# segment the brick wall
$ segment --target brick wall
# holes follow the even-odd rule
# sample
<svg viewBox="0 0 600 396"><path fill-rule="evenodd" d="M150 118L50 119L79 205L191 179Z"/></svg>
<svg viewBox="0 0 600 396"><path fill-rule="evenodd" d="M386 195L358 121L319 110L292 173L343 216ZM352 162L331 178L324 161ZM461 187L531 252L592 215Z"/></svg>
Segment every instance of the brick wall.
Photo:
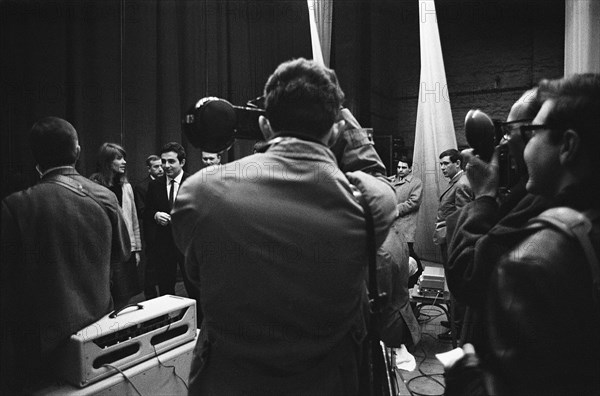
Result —
<svg viewBox="0 0 600 396"><path fill-rule="evenodd" d="M564 0L513 0L497 1L437 0L436 5L438 22L448 86L431 87L427 89L438 89L439 100L450 100L459 147L467 144L464 134L464 117L470 108L480 108L494 117L505 118L513 102L527 89L533 86L542 78L557 78L563 75L564 45ZM358 1L336 6L334 16L335 68L348 98L349 105L354 107L360 121L374 128L375 135L389 135L402 138L408 151L413 151L420 69L419 18L418 1L376 0L366 6ZM364 76L365 67L359 67L357 61L370 53L368 61L370 76ZM360 24L369 23L367 43L356 43L364 35L365 27L359 28ZM365 79L369 85L370 95L365 99ZM363 55L348 54L354 48Z"/></svg>

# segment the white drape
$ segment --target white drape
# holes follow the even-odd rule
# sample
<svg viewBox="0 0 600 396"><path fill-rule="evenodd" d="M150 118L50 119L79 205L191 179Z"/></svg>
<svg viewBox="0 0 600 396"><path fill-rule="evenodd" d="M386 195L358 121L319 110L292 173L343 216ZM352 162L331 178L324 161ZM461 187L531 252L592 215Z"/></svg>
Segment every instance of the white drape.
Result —
<svg viewBox="0 0 600 396"><path fill-rule="evenodd" d="M434 0L419 0L421 63L420 86L417 114L413 162L413 174L423 180L423 199L418 215L417 230L415 238L415 249L421 258L431 261L438 262L442 261L439 247L433 244L432 237L439 201L439 197L448 185L448 181L443 176L439 167L439 154L448 149L458 147L454 129L438 27Z"/></svg>
<svg viewBox="0 0 600 396"><path fill-rule="evenodd" d="M311 40L313 56L314 60L328 67L330 62L331 40L332 12L333 0L307 0L311 35Z"/></svg>
<svg viewBox="0 0 600 396"><path fill-rule="evenodd" d="M600 73L600 1L596 0L565 0L565 75L586 72Z"/></svg>

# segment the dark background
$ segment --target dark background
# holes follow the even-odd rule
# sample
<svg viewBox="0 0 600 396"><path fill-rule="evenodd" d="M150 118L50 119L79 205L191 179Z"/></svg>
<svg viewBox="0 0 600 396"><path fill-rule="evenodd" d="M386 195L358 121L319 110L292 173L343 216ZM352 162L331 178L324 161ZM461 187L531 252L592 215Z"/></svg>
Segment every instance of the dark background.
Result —
<svg viewBox="0 0 600 396"><path fill-rule="evenodd" d="M200 152L187 143L179 126L183 112L203 96L219 96L239 105L261 94L265 80L280 62L296 57L312 58L306 1L188 0L5 1L0 1L0 89L1 197L35 183L36 175L28 143L28 131L38 118L49 115L64 117L78 129L83 152L77 169L86 176L95 171L96 151L106 141L121 143L128 152L128 174L133 183L146 176L144 159L168 141L181 141L188 151L188 172L200 169ZM479 108L502 119L520 94L543 78L555 78L563 75L564 47L564 1L447 1L436 1L438 20L448 86L431 87L441 100L450 100L459 147L466 145L463 130L464 116L471 107ZM388 166L393 166L393 157L402 150L412 153L419 87L420 62L418 1L412 0L334 1L331 67L336 70L349 106L363 126L373 127L377 146ZM253 142L241 142L228 154L229 160L248 153Z"/></svg>

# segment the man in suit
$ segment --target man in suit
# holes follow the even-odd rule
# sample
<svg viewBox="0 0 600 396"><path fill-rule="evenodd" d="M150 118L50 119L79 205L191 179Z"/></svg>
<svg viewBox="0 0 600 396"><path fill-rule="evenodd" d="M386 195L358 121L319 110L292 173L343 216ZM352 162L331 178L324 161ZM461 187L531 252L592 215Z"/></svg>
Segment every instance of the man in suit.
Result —
<svg viewBox="0 0 600 396"><path fill-rule="evenodd" d="M130 254L130 240L115 194L79 174L74 167L81 151L76 130L65 120L53 116L38 120L31 130L30 143L41 180L31 188L12 194L3 200L1 209L0 322L0 394L22 394L45 385L53 379L50 375L56 353L70 335L101 318L113 308L111 293L111 269L126 262Z"/></svg>
<svg viewBox="0 0 600 396"><path fill-rule="evenodd" d="M440 245L443 262L447 262L446 220L447 217L473 200L474 196L470 186L468 178L462 169L462 161L460 153L455 149L450 149L443 152L439 155L441 169L444 176L449 179L449 184L445 191L440 196L434 236L434 243Z"/></svg>
<svg viewBox="0 0 600 396"><path fill-rule="evenodd" d="M177 268L180 268L188 297L196 299L196 295L183 268L183 256L175 244L172 235L170 212L176 199L181 185L189 175L183 170L186 160L186 154L184 149L179 143L171 142L163 146L160 152L161 165L164 171L164 176L159 177L149 183L145 204L144 223L146 233L151 239L147 241L149 266L155 268L156 272L159 295L175 294Z"/></svg>
<svg viewBox="0 0 600 396"><path fill-rule="evenodd" d="M409 288L415 284L423 269L420 261L414 249L414 244L417 222L417 216L422 200L423 189L421 180L412 174L412 160L405 155L400 157L397 167L397 176L391 181L396 193L398 216L394 223L393 227L401 238L403 242L407 243L410 257L415 258L418 266L418 271L409 278Z"/></svg>
<svg viewBox="0 0 600 396"><path fill-rule="evenodd" d="M145 201L149 183L159 177L163 176L164 172L162 167L161 158L154 154L148 156L145 162L146 163L148 175L140 182L134 187L135 196L136 202L136 206L138 213L138 217L142 220L145 206Z"/></svg>
<svg viewBox="0 0 600 396"><path fill-rule="evenodd" d="M439 198L440 202L437 215L434 236L434 243L440 245L443 263L445 267L448 261L446 233L446 218L470 202L474 200L474 195L471 189L469 181L465 173L462 169L462 159L460 153L455 149L450 149L443 152L439 155L441 169L444 176L450 180L449 185ZM462 327L462 322L466 307L462 304L452 299L452 317L455 325L456 333L454 337L459 334ZM453 334L449 330L437 336L442 340L453 340Z"/></svg>
<svg viewBox="0 0 600 396"><path fill-rule="evenodd" d="M139 268L138 266L140 283L144 285L144 292L146 300L158 297L156 273L155 268L148 266L147 253L147 242L154 239L151 235L147 235L147 230L143 225L145 202L149 183L164 174L160 157L152 153L145 161L147 168L148 175L139 183L135 185L134 189L136 205L138 216L142 230L142 244L143 248Z"/></svg>

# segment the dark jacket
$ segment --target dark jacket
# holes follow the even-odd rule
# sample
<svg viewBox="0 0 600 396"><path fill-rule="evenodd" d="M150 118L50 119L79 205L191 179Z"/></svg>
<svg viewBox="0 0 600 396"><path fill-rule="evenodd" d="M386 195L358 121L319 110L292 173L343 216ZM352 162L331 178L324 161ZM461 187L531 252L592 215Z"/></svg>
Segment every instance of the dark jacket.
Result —
<svg viewBox="0 0 600 396"><path fill-rule="evenodd" d="M454 281L455 289L461 297L480 309L485 337L480 339L475 348L481 359L481 366L487 374L485 382L494 395L600 395L600 312L599 301L593 297L590 265L578 240L551 226L532 221L536 226L519 221L507 222L510 215L501 221L507 227L493 237L505 244L504 249L492 243L485 249L478 244L478 251L486 251L489 262L483 268L483 255L470 272L464 270L465 278L462 283ZM573 186L563 191L549 206L554 207L566 206L580 211L599 210L600 196L588 187ZM596 218L589 236L597 256L600 252L600 221ZM489 274L489 281L482 277L481 284L475 281L481 274ZM469 282L480 291L467 291ZM482 294L486 296L478 305L475 298ZM454 379L459 372L453 368L449 374ZM480 290L483 286L488 288L487 293Z"/></svg>
<svg viewBox="0 0 600 396"><path fill-rule="evenodd" d="M501 393L509 395L600 395L600 302L593 298L590 264L586 258L578 240L548 225L543 225L522 230L520 241L506 254L500 257L492 276L486 311L486 329L489 334L490 354L484 362L492 374ZM600 195L588 186L573 186L560 193L552 207L565 206L581 211L592 209L600 210ZM594 221L590 237L596 255L600 255L600 219Z"/></svg>
<svg viewBox="0 0 600 396"><path fill-rule="evenodd" d="M143 219L143 215L145 210L145 202L149 184L152 180L149 175L142 180L142 181L138 183L134 186L135 202L138 214L138 217L140 220Z"/></svg>
<svg viewBox="0 0 600 396"><path fill-rule="evenodd" d="M501 218L506 209L500 208L492 197L480 197L465 206L464 210L455 213L447 218L448 236L448 261L445 267L446 280L453 297L467 306L463 327L461 341L474 344L480 354L485 353L483 349L487 344L487 335L482 325L482 313L486 303L487 293L489 289L489 279L497 264L497 259L511 250L522 237L520 233L530 219L536 216L549 206L545 199L531 195L521 196L521 200L505 217Z"/></svg>
<svg viewBox="0 0 600 396"><path fill-rule="evenodd" d="M25 381L29 383L47 374L52 366L47 363L54 350L73 333L94 322L110 311L112 307L110 284L111 265L123 263L130 255L130 246L128 233L115 196L112 192L80 175L72 167L55 169L48 174L36 185L26 190L12 194L2 202L1 221L1 285L0 320L2 331L0 368L3 388L8 380L12 380L14 386ZM58 175L64 175L89 194L93 194L97 201L84 194L76 192L50 181L56 179Z"/></svg>
<svg viewBox="0 0 600 396"><path fill-rule="evenodd" d="M154 219L154 215L158 212L170 213L171 209L168 198L166 186L167 177L164 175L149 182L146 197L144 211L144 235L147 240L147 247L148 252L160 251L164 250L171 251L178 251L173 239L171 223L165 226L158 225ZM179 188L181 192L181 186L189 175L184 172Z"/></svg>

